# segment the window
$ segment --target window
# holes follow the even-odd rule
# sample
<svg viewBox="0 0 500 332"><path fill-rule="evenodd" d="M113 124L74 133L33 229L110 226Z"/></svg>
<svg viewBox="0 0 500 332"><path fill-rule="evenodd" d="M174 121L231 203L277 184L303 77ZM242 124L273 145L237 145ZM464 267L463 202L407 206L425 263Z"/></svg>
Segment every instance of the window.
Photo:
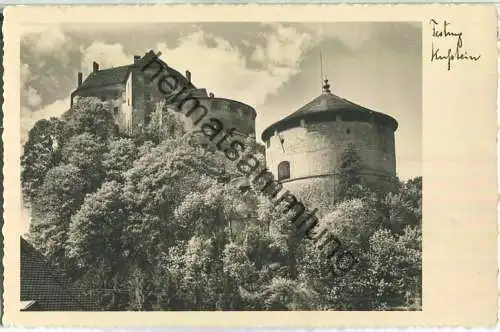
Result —
<svg viewBox="0 0 500 332"><path fill-rule="evenodd" d="M347 129L346 132L348 134L350 134L350 129Z"/></svg>
<svg viewBox="0 0 500 332"><path fill-rule="evenodd" d="M114 107L114 115L116 116L118 114L119 108L118 107Z"/></svg>
<svg viewBox="0 0 500 332"><path fill-rule="evenodd" d="M144 124L147 125L151 122L151 110L147 107L144 114Z"/></svg>
<svg viewBox="0 0 500 332"><path fill-rule="evenodd" d="M290 177L290 163L287 161L282 161L278 166L278 181L291 178Z"/></svg>

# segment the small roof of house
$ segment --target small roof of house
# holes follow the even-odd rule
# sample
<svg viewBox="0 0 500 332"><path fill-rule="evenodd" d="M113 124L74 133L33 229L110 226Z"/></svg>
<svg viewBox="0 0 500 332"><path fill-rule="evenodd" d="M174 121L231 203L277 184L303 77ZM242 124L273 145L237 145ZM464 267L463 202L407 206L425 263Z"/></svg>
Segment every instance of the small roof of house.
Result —
<svg viewBox="0 0 500 332"><path fill-rule="evenodd" d="M385 114L371 110L367 108L354 103L348 100L331 93L328 80L325 80L325 84L323 86L323 93L306 104L293 113L266 128L262 134L262 139L265 140L272 135L274 129L281 130L297 126L301 119L312 118L326 118L325 115L340 114L345 114L354 118L369 118L373 116L378 118L396 131L398 125L396 120Z"/></svg>
<svg viewBox="0 0 500 332"><path fill-rule="evenodd" d="M21 237L20 239L21 259L21 267L20 290L21 310L29 310L36 306L36 311L86 311L95 310L95 305L94 301L82 293L79 289L74 287L70 279L61 271L52 264L39 252L29 243Z"/></svg>
<svg viewBox="0 0 500 332"><path fill-rule="evenodd" d="M123 66L105 69L100 70L95 73L93 72L85 79L79 89L91 88L116 84L125 83L127 79L130 69L132 65Z"/></svg>
<svg viewBox="0 0 500 332"><path fill-rule="evenodd" d="M73 93L73 94L78 91L87 89L101 87L118 84L125 84L129 74L133 69L145 64L152 59L155 55L154 51L149 51L135 63L117 67L96 70L98 72L91 72L78 88ZM178 77L180 82L187 85L190 88L196 88L193 84L188 81L187 78L176 70L168 66L165 62L158 58L158 60L163 64L166 71L170 74Z"/></svg>

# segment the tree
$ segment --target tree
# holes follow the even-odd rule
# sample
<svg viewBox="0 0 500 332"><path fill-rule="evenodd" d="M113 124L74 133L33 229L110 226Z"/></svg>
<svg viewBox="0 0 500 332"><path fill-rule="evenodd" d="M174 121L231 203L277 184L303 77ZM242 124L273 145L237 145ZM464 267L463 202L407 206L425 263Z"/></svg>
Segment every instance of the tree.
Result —
<svg viewBox="0 0 500 332"><path fill-rule="evenodd" d="M395 307L404 307L420 309L422 280L421 273L421 231L413 226L407 226L401 236L394 235L388 229L381 229L374 233L370 240L370 248L368 254L369 267L367 271L367 276L371 281L372 293L377 295L370 300L376 299L376 308L381 309Z"/></svg>
<svg viewBox="0 0 500 332"><path fill-rule="evenodd" d="M139 157L139 150L132 139L126 138L118 138L120 139L113 140L107 145L108 151L102 156L102 165L106 174L106 179L109 181L115 180L113 181L123 182L124 178L125 172L132 168L134 161Z"/></svg>
<svg viewBox="0 0 500 332"><path fill-rule="evenodd" d="M354 144L349 144L339 157L338 164L338 171L336 187L335 191L336 195L336 202L340 202L352 198L358 197L362 195L364 182L361 173L363 165L362 164L361 159L355 149Z"/></svg>
<svg viewBox="0 0 500 332"><path fill-rule="evenodd" d="M30 131L28 139L24 146L24 150L21 159L21 179L24 197L28 202L32 200L39 188L42 184L45 176L50 169L58 164L60 160L60 150L66 138L66 130L64 122L52 117L50 120L39 120Z"/></svg>
<svg viewBox="0 0 500 332"><path fill-rule="evenodd" d="M106 150L106 146L100 139L89 133L84 133L71 137L63 147L61 153L61 158L62 162L76 166L80 169L86 183L85 192L93 192L100 186L104 176L104 171L101 163L104 151Z"/></svg>
<svg viewBox="0 0 500 332"><path fill-rule="evenodd" d="M125 280L127 262L130 258L132 248L123 246L122 238L125 224L128 216L128 211L122 198L123 187L118 183L113 181L104 183L97 192L87 195L79 210L72 216L66 248L69 257L75 260L84 271L107 271L104 275L94 274L102 279L97 282L100 289L112 288L109 306L114 308L125 304L117 302L120 285L117 280Z"/></svg>
<svg viewBox="0 0 500 332"><path fill-rule="evenodd" d="M31 132L23 156L23 192L31 204L33 219L30 236L41 251L60 265L74 271L81 289L96 299L96 308L107 310L378 310L397 307L421 308L421 178L411 179L383 192L363 184L361 161L353 146L349 146L339 159L339 173L335 193L339 199L324 210L329 212L320 221L316 231L329 231L340 239L341 245L333 256L309 240L297 238L297 226L290 221L294 215L286 201L278 205L261 192L261 188L244 177L238 167L202 135L185 135L179 119L172 113L152 112L150 121L142 131L126 138L117 133L109 107L95 99L83 98L60 120L40 121ZM264 160L260 146L250 139L243 142L264 166ZM350 270L342 272L349 262L346 252L352 252L357 260Z"/></svg>
<svg viewBox="0 0 500 332"><path fill-rule="evenodd" d="M321 249L310 243L304 243L304 254L301 258L299 275L301 280L312 287L321 297L319 303L322 308L343 310L370 309L366 302L371 296L366 289L367 282L366 267L369 263L366 258L365 251L368 247L371 236L380 227L377 216L377 211L369 199L358 199L347 200L337 204L335 210L320 220L317 233L327 232L333 234L338 239L337 243L331 242ZM350 269L345 272L340 271L342 254L350 251L356 261L349 263Z"/></svg>
<svg viewBox="0 0 500 332"><path fill-rule="evenodd" d="M84 191L85 183L82 178L80 169L73 165L61 165L53 168L48 171L32 205L32 210L33 218L30 231L32 240L36 247L46 256L57 264L63 264L66 256L65 244L68 236L68 231L71 217L79 208L83 200L85 193Z"/></svg>
<svg viewBox="0 0 500 332"><path fill-rule="evenodd" d="M146 140L151 140L157 144L166 139L173 139L182 137L186 132L185 126L178 114L173 111L171 111L166 103L160 103L155 105L155 109L151 116L149 123L145 126L144 135Z"/></svg>
<svg viewBox="0 0 500 332"><path fill-rule="evenodd" d="M389 220L395 215L393 211L401 207L400 203L388 206L391 213L388 217L381 210L382 205L376 192L359 198L346 200L337 204L334 211L321 220L317 232L328 231L335 235L340 242L340 246L332 257L328 257L328 247L321 250L309 243L303 243L303 256L299 256L299 279L314 289L316 293L320 294L319 307L347 310L382 310L390 308L420 308L421 288L421 237L420 222L415 223L420 217L417 209L404 209L406 215L397 214L399 219ZM347 250L354 254L358 261L345 275L339 275L335 272L341 253ZM388 193L387 196L410 197L407 201L418 201L418 180L409 181L412 195L408 195L408 186L402 185L397 193ZM410 206L417 207L418 203L414 204Z"/></svg>
<svg viewBox="0 0 500 332"><path fill-rule="evenodd" d="M101 139L105 139L114 136L118 135L117 127L114 121L114 117L110 105L101 101L97 98L91 97L87 97L83 98L79 98L71 110L63 114L63 120L68 124L68 128L72 135L77 135L85 133L91 134Z"/></svg>

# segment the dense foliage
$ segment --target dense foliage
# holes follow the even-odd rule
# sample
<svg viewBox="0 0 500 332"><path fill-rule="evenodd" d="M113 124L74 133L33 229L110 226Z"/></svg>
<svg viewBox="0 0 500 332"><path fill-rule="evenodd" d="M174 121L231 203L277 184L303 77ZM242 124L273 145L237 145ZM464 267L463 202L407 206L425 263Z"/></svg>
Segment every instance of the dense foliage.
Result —
<svg viewBox="0 0 500 332"><path fill-rule="evenodd" d="M39 121L30 132L22 160L22 182L24 197L32 212L30 239L41 252L71 275L82 291L95 299L97 310L372 310L394 308L420 309L421 289L421 177L397 184L392 190L381 192L365 186L358 177L359 161L351 147L342 158L341 195L316 230L330 229L358 255L359 263L344 276L333 275L331 262L308 240L297 241L293 228L286 216L254 187L242 191L230 181L239 176L234 163L214 149L203 148L192 139L187 139L181 122L169 113L157 115L139 135L127 137L117 131L111 112L96 99L83 99L61 118Z"/></svg>

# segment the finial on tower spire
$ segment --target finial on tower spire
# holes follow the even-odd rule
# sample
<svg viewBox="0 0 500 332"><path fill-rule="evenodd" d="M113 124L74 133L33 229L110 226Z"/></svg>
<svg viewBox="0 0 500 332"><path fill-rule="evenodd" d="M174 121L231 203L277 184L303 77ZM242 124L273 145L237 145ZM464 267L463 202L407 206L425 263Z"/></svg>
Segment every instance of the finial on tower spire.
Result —
<svg viewBox="0 0 500 332"><path fill-rule="evenodd" d="M324 82L323 89L323 93L328 93L332 92L330 90L330 86L328 82L328 79L325 79Z"/></svg>
<svg viewBox="0 0 500 332"><path fill-rule="evenodd" d="M321 76L322 84L323 82L322 89L323 93L330 93L330 85L328 84L328 80L327 75L324 75L323 72L323 63L322 52L320 52L320 62ZM325 62L325 66L326 68L326 64Z"/></svg>

